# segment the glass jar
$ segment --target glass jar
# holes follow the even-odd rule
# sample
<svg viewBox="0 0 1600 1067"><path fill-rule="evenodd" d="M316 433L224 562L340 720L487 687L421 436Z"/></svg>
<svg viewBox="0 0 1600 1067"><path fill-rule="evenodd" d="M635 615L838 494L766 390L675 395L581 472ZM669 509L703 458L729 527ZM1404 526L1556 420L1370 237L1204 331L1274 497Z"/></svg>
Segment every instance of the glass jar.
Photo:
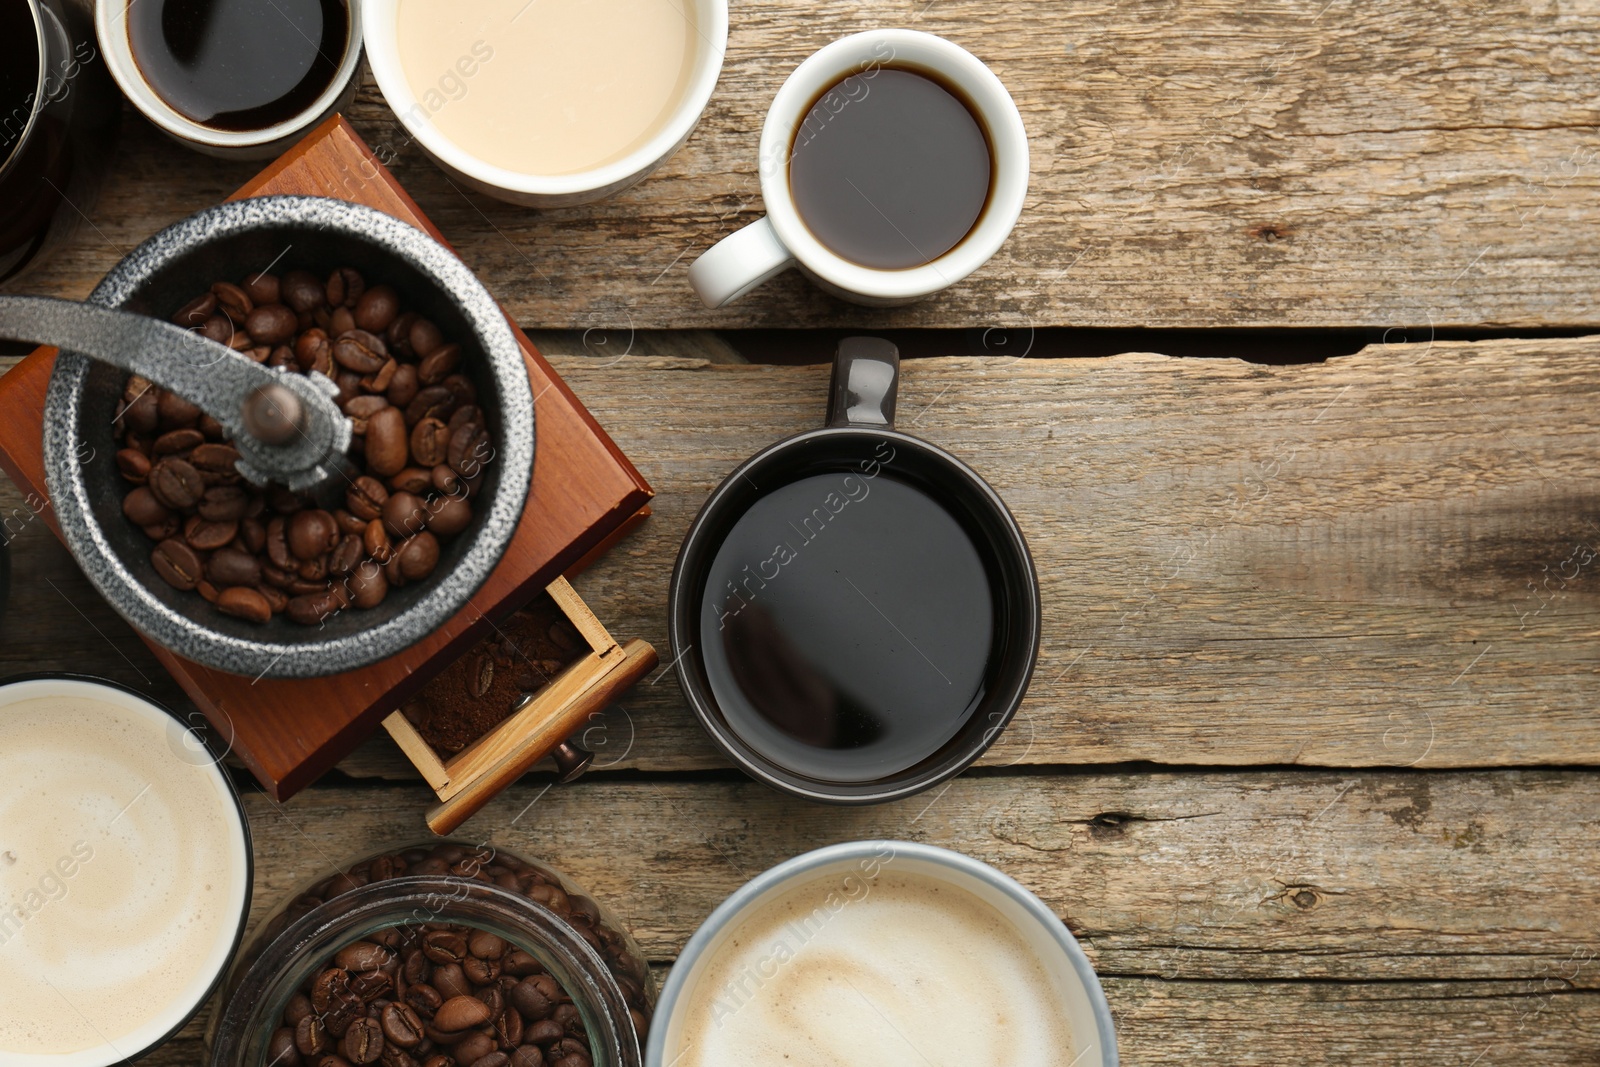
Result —
<svg viewBox="0 0 1600 1067"><path fill-rule="evenodd" d="M511 965L514 949L529 954L569 998L578 1018L566 1011L570 1037L587 1040L593 1067L641 1067L642 1047L656 995L644 954L622 925L567 878L548 867L503 850L454 842L433 842L376 853L296 894L264 923L235 966L208 1035L211 1067L317 1067L325 1053L304 1056L286 1049L285 1013L341 950L361 941L390 946L376 993L368 999L359 974L349 984L368 1009L402 1001L408 987L405 964L425 932L450 924L495 935L506 942L506 971L473 989L473 996L498 988L509 1011L509 988L498 984L518 975ZM383 1067L412 1067L451 1049L437 1042L406 1051L390 1045L378 1062ZM334 1051L352 1022L330 1011L316 1013L330 1033ZM492 1031L504 1037L506 1032L497 1016Z"/></svg>

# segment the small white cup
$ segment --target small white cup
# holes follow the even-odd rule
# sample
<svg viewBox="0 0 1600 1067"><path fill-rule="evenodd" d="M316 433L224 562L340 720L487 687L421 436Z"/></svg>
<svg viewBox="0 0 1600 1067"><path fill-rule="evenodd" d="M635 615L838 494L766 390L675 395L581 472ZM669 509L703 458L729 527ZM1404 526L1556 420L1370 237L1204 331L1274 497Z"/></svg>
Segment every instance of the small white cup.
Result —
<svg viewBox="0 0 1600 1067"><path fill-rule="evenodd" d="M97 38L108 67L120 89L145 117L175 140L206 155L222 158L259 159L275 158L300 140L308 131L338 111L346 109L354 99L360 80L358 74L362 51L362 26L358 3L348 3L349 25L346 46L333 80L305 110L283 122L257 130L222 130L197 123L166 103L146 81L133 57L128 28L128 11L137 0L96 0L94 18Z"/></svg>
<svg viewBox="0 0 1600 1067"><path fill-rule="evenodd" d="M696 127L720 76L728 37L728 0L674 0L694 10L696 22L696 48L687 82L670 117L649 140L624 157L599 167L570 174L544 175L519 172L485 162L460 148L432 123L430 110L419 102L399 58L397 27L399 0L353 0L363 11L368 61L383 96L409 134L446 173L476 191L513 204L537 208L556 208L591 202L624 190L645 178L675 154ZM604 41L599 41L597 54L602 62Z"/></svg>
<svg viewBox="0 0 1600 1067"><path fill-rule="evenodd" d="M1029 150L1020 114L1004 85L984 63L958 45L930 34L902 28L866 31L834 41L799 64L779 90L767 114L760 141L759 172L767 216L719 241L690 265L689 282L708 308L724 307L781 272L797 266L824 290L855 303L877 306L911 303L956 283L985 263L1002 245L1020 214L1028 186ZM994 170L989 197L977 224L956 246L925 265L904 269L875 269L852 262L829 249L805 225L794 202L789 177L790 148L801 123L828 88L854 75L866 80L885 67L930 71L958 89L975 111L990 140ZM841 85L839 107L848 107L853 95Z"/></svg>

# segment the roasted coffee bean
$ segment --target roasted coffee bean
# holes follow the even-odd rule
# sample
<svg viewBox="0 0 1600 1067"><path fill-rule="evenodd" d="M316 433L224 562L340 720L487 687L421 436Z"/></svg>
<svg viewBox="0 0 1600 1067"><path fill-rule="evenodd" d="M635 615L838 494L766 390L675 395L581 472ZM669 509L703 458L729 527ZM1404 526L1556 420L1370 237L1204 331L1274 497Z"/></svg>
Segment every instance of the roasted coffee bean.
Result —
<svg viewBox="0 0 1600 1067"><path fill-rule="evenodd" d="M544 1055L537 1045L525 1044L511 1053L511 1067L546 1067L546 1061Z"/></svg>
<svg viewBox="0 0 1600 1067"><path fill-rule="evenodd" d="M466 1065L474 1063L480 1058L496 1051L497 1041L495 1037L482 1031L474 1031L463 1037L452 1046L452 1054L459 1064Z"/></svg>
<svg viewBox="0 0 1600 1067"><path fill-rule="evenodd" d="M279 1027L272 1035L268 1043L266 1062L274 1067L300 1067L303 1060L295 1044L295 1031L288 1027Z"/></svg>
<svg viewBox="0 0 1600 1067"><path fill-rule="evenodd" d="M369 560L356 566L354 574L349 575L350 602L359 608L376 608L389 594L389 582L384 575L384 569Z"/></svg>
<svg viewBox="0 0 1600 1067"><path fill-rule="evenodd" d="M238 523L233 521L214 521L195 515L186 520L184 528L184 537L190 546L200 551L211 552L229 545L238 534Z"/></svg>
<svg viewBox="0 0 1600 1067"><path fill-rule="evenodd" d="M367 289L354 304L354 315L358 327L374 333L384 333L399 313L399 298L394 289L386 285L380 284Z"/></svg>
<svg viewBox="0 0 1600 1067"><path fill-rule="evenodd" d="M340 508L333 512L336 525L341 535L348 535L353 534L359 537L364 531L368 522L350 513L347 509Z"/></svg>
<svg viewBox="0 0 1600 1067"><path fill-rule="evenodd" d="M204 443L204 436L195 428L183 428L166 432L157 437L152 444L151 452L154 457L185 453Z"/></svg>
<svg viewBox="0 0 1600 1067"><path fill-rule="evenodd" d="M244 289L230 282L220 281L212 284L211 291L216 297L219 309L229 317L235 324L242 324L254 307L254 303Z"/></svg>
<svg viewBox="0 0 1600 1067"><path fill-rule="evenodd" d="M371 970L354 974L351 980L352 990L365 1004L370 1005L379 1000L387 1000L393 989L393 979L389 974L381 970Z"/></svg>
<svg viewBox="0 0 1600 1067"><path fill-rule="evenodd" d="M151 540L158 543L178 535L182 528L182 519L176 515L169 514L166 518L157 523L143 526L141 528L145 535Z"/></svg>
<svg viewBox="0 0 1600 1067"><path fill-rule="evenodd" d="M269 521L266 528L266 553L272 565L284 571L292 572L298 568L298 561L289 549L287 538L287 519L280 514Z"/></svg>
<svg viewBox="0 0 1600 1067"><path fill-rule="evenodd" d="M297 312L311 312L325 305L326 297L325 287L316 277L305 271L293 270L284 275L281 284L283 302Z"/></svg>
<svg viewBox="0 0 1600 1067"><path fill-rule="evenodd" d="M532 1023L525 1028L524 1037L525 1043L548 1046L561 1039L565 1033L564 1028L558 1023L551 1019L544 1019Z"/></svg>
<svg viewBox="0 0 1600 1067"><path fill-rule="evenodd" d="M241 585L222 589L215 606L224 613L254 622L261 623L268 621L273 613L271 604L265 596L252 587Z"/></svg>
<svg viewBox="0 0 1600 1067"><path fill-rule="evenodd" d="M495 1050L471 1062L470 1067L509 1067L510 1057L503 1051Z"/></svg>
<svg viewBox="0 0 1600 1067"><path fill-rule="evenodd" d="M391 356L377 372L363 377L360 381L360 387L368 393L378 394L385 393L400 365Z"/></svg>
<svg viewBox="0 0 1600 1067"><path fill-rule="evenodd" d="M437 964L432 977L432 985L448 1000L458 998L470 998L472 988L458 964L454 963Z"/></svg>
<svg viewBox="0 0 1600 1067"><path fill-rule="evenodd" d="M281 281L276 275L256 272L243 280L242 286L253 302L258 306L276 304L280 303L281 293Z"/></svg>
<svg viewBox="0 0 1600 1067"><path fill-rule="evenodd" d="M408 338L411 349L418 359L424 359L443 343L444 339L437 326L428 320L419 318L412 324Z"/></svg>
<svg viewBox="0 0 1600 1067"><path fill-rule="evenodd" d="M431 491L432 487L431 469L411 465L389 478L389 488L392 494L398 492L405 492L420 496Z"/></svg>
<svg viewBox="0 0 1600 1067"><path fill-rule="evenodd" d="M519 948L511 947L502 959L502 968L503 974L520 978L542 972L543 967L535 957Z"/></svg>
<svg viewBox="0 0 1600 1067"><path fill-rule="evenodd" d="M573 1052L552 1061L550 1067L592 1067L592 1059L581 1053Z"/></svg>
<svg viewBox="0 0 1600 1067"><path fill-rule="evenodd" d="M405 1003L425 1019L431 1020L445 999L439 991L431 985L423 982L416 982L409 985L403 997Z"/></svg>
<svg viewBox="0 0 1600 1067"><path fill-rule="evenodd" d="M224 547L212 553L205 566L207 578L220 587L239 586L255 586L261 583L261 564L257 557L233 547Z"/></svg>
<svg viewBox="0 0 1600 1067"><path fill-rule="evenodd" d="M381 565L389 562L393 552L392 543L383 520L374 520L367 525L363 535L363 546L366 554Z"/></svg>
<svg viewBox="0 0 1600 1067"><path fill-rule="evenodd" d="M240 522L240 539L248 552L259 555L264 552L266 545L266 526L256 518L248 516Z"/></svg>
<svg viewBox="0 0 1600 1067"><path fill-rule="evenodd" d="M431 474L432 487L438 492L445 495L465 497L467 490L467 482L446 463L435 467Z"/></svg>
<svg viewBox="0 0 1600 1067"><path fill-rule="evenodd" d="M366 556L362 539L359 535L349 534L341 538L329 556L327 567L328 574L341 577L349 576Z"/></svg>
<svg viewBox="0 0 1600 1067"><path fill-rule="evenodd" d="M452 394L456 401L456 406L465 405L476 405L478 394L476 385L464 374L457 373L449 376L440 383L440 387L444 388Z"/></svg>
<svg viewBox="0 0 1600 1067"><path fill-rule="evenodd" d="M150 471L147 486L159 501L172 510L184 511L195 506L205 491L205 486L198 471L185 460L170 456L157 461Z"/></svg>
<svg viewBox="0 0 1600 1067"><path fill-rule="evenodd" d="M508 998L511 1004L526 1020L533 1021L548 1018L555 1006L537 984L530 979L525 979L512 989Z"/></svg>
<svg viewBox="0 0 1600 1067"><path fill-rule="evenodd" d="M314 1013L303 1016L296 1026L295 1045L305 1057L316 1056L326 1053L332 1046L326 1027L319 1014Z"/></svg>
<svg viewBox="0 0 1600 1067"><path fill-rule="evenodd" d="M297 591L306 592L313 592L325 587L328 574L328 555L324 554L308 560L301 561L295 572L299 579L307 584L306 588Z"/></svg>
<svg viewBox="0 0 1600 1067"><path fill-rule="evenodd" d="M118 451L115 458L119 471L124 479L140 486L146 482L151 466L150 459L137 449L125 448Z"/></svg>
<svg viewBox="0 0 1600 1067"><path fill-rule="evenodd" d="M356 328L352 311L344 306L332 310L327 319L326 328L331 336L335 338Z"/></svg>
<svg viewBox="0 0 1600 1067"><path fill-rule="evenodd" d="M334 270L330 275L326 284L326 297L329 305L336 308L340 306L354 307L364 293L366 286L362 275L354 269L345 267Z"/></svg>
<svg viewBox="0 0 1600 1067"><path fill-rule="evenodd" d="M458 534L470 524L473 514L471 506L464 498L446 496L436 498L428 504L429 512L428 529L440 537L449 538Z"/></svg>
<svg viewBox="0 0 1600 1067"><path fill-rule="evenodd" d="M255 307L244 320L245 328L256 343L275 346L293 340L298 323L297 313L282 304L273 303Z"/></svg>
<svg viewBox="0 0 1600 1067"><path fill-rule="evenodd" d="M494 982L500 975L498 960L485 960L473 955L462 961L462 970L468 981L477 986L487 986ZM427 574L408 574L408 580L418 580ZM402 571L405 572L405 549L402 547ZM419 537L429 537L432 535L424 534ZM498 990L491 990L497 996ZM492 1010L494 1005L490 1004Z"/></svg>
<svg viewBox="0 0 1600 1067"><path fill-rule="evenodd" d="M453 393L442 385L434 385L421 388L406 408L405 417L408 425L414 425L423 418L432 417L447 420L460 404Z"/></svg>
<svg viewBox="0 0 1600 1067"><path fill-rule="evenodd" d="M421 360L418 366L419 381L426 385L438 384L453 373L460 362L462 353L459 345L454 343L442 344Z"/></svg>
<svg viewBox="0 0 1600 1067"><path fill-rule="evenodd" d="M161 390L157 395L157 411L163 429L168 430L194 427L199 421L201 413L198 407L183 397L169 391Z"/></svg>
<svg viewBox="0 0 1600 1067"><path fill-rule="evenodd" d="M393 957L386 948L368 941L357 941L340 950L334 958L337 965L350 972L371 971L378 970Z"/></svg>
<svg viewBox="0 0 1600 1067"><path fill-rule="evenodd" d="M485 931L475 931L469 936L468 947L472 955L488 960L498 960L503 957L508 947L503 938Z"/></svg>
<svg viewBox="0 0 1600 1067"><path fill-rule="evenodd" d="M291 1027L297 1027L301 1020L313 1013L313 1009L309 999L305 994L297 992L291 996L284 1013L284 1022Z"/></svg>
<svg viewBox="0 0 1600 1067"><path fill-rule="evenodd" d="M302 625L320 625L327 619L336 615L341 608L340 600L332 591L322 593L297 595L290 600L284 612L292 621Z"/></svg>
<svg viewBox="0 0 1600 1067"><path fill-rule="evenodd" d="M365 458L370 472L384 477L392 476L404 468L408 457L408 447L405 418L397 408L389 407L379 411L369 418L365 442Z"/></svg>
<svg viewBox="0 0 1600 1067"><path fill-rule="evenodd" d="M458 931L448 930L436 930L425 935L422 942L422 951L431 962L438 964L461 963L468 955L468 946L467 937Z"/></svg>
<svg viewBox="0 0 1600 1067"><path fill-rule="evenodd" d="M190 463L203 472L213 472L230 473L234 472L239 456L238 450L229 444L208 442L196 444L189 458Z"/></svg>
<svg viewBox="0 0 1600 1067"><path fill-rule="evenodd" d="M497 979L488 983L484 983L482 988L475 990L474 996L485 1003L490 1008L491 1020L497 1020L506 1008L503 992L498 988ZM466 963L472 962L477 957L472 957ZM498 966L497 961L478 961L494 963ZM467 968L465 963L463 967L465 973Z"/></svg>
<svg viewBox="0 0 1600 1067"><path fill-rule="evenodd" d="M169 538L156 546L151 555L151 562L158 575L170 585L181 590L193 590L204 575L202 561L193 548L181 541Z"/></svg>
<svg viewBox="0 0 1600 1067"><path fill-rule="evenodd" d="M262 577L264 582L278 589L286 589L295 579L293 573L279 568L269 563L262 563Z"/></svg>
<svg viewBox="0 0 1600 1067"><path fill-rule="evenodd" d="M457 409L450 417L448 424L449 431L452 435L463 425L470 423L481 426L486 424L482 410L475 405L469 404Z"/></svg>
<svg viewBox="0 0 1600 1067"><path fill-rule="evenodd" d="M332 366L332 343L324 330L315 327L300 334L294 344L295 361L301 370L306 372L317 371L328 373Z"/></svg>
<svg viewBox="0 0 1600 1067"><path fill-rule="evenodd" d="M580 1031L582 1027L581 1015L575 1005L568 1003L557 1004L552 1014L552 1019L563 1027L567 1033L575 1033Z"/></svg>
<svg viewBox="0 0 1600 1067"><path fill-rule="evenodd" d="M489 1007L475 997L464 995L457 995L444 1002L435 1014L432 1024L443 1032L459 1032L487 1023L491 1017Z"/></svg>
<svg viewBox="0 0 1600 1067"><path fill-rule="evenodd" d="M249 493L237 486L219 485L208 489L197 505L197 510L200 517L215 522L237 522L244 518L252 499Z"/></svg>
<svg viewBox="0 0 1600 1067"><path fill-rule="evenodd" d="M405 1049L415 1048L424 1038L423 1022L414 1009L406 1004L390 1004L382 1009L381 1023L385 1040Z"/></svg>
<svg viewBox="0 0 1600 1067"><path fill-rule="evenodd" d="M402 540L414 535L424 529L428 518L426 506L421 496L404 491L391 494L383 507L382 520L385 528L393 539Z"/></svg>
<svg viewBox="0 0 1600 1067"><path fill-rule="evenodd" d="M469 423L458 428L450 439L447 456L449 465L466 479L477 475L492 455L487 432L477 425Z"/></svg>
<svg viewBox="0 0 1600 1067"><path fill-rule="evenodd" d="M420 384L415 365L402 363L398 365L385 392L386 397L392 405L403 409L408 406L415 397L420 388Z"/></svg>
<svg viewBox="0 0 1600 1067"><path fill-rule="evenodd" d="M338 539L338 528L331 513L319 509L298 511L289 520L287 530L288 547L291 553L301 561L315 560L333 549Z"/></svg>
<svg viewBox="0 0 1600 1067"><path fill-rule="evenodd" d="M346 505L352 514L369 522L381 516L383 507L389 497L388 491L380 481L368 475L362 475L352 482L346 493Z"/></svg>
<svg viewBox="0 0 1600 1067"><path fill-rule="evenodd" d="M189 328L201 325L217 310L217 300L214 294L208 292L188 302L173 315L171 321L177 325Z"/></svg>
<svg viewBox="0 0 1600 1067"><path fill-rule="evenodd" d="M286 610L291 597L286 593L277 587L267 584L257 584L256 589L268 602L273 614L281 614Z"/></svg>
<svg viewBox="0 0 1600 1067"><path fill-rule="evenodd" d="M341 366L360 375L370 375L382 369L388 358L386 348L380 339L366 331L351 329L338 336L333 343L333 359Z"/></svg>
<svg viewBox="0 0 1600 1067"><path fill-rule="evenodd" d="M209 340L220 344L229 345L234 337L236 331L233 324L226 315L218 312L208 318L197 328L197 332Z"/></svg>
<svg viewBox="0 0 1600 1067"><path fill-rule="evenodd" d="M446 423L436 418L429 417L421 420L412 428L410 436L411 457L417 463L430 468L446 462L450 440L450 433Z"/></svg>
<svg viewBox="0 0 1600 1067"><path fill-rule="evenodd" d="M380 1023L375 1020L365 1018L355 1020L346 1032L341 1042L341 1051L353 1065L366 1065L376 1062L380 1057L385 1039Z"/></svg>
<svg viewBox="0 0 1600 1067"><path fill-rule="evenodd" d="M495 1017L494 1030L502 1049L510 1050L521 1044L524 1036L525 1024L520 1014L515 1008L507 1006Z"/></svg>

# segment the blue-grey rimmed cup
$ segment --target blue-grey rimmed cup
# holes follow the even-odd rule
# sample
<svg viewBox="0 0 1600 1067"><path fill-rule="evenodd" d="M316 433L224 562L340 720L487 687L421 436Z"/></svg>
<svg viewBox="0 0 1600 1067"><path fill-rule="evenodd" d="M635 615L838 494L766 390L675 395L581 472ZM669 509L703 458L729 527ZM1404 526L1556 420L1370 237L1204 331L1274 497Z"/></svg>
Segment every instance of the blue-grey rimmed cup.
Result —
<svg viewBox="0 0 1600 1067"><path fill-rule="evenodd" d="M964 854L920 843L869 840L837 844L806 853L771 868L745 884L718 906L690 939L674 965L657 1002L655 1018L646 1046L645 1067L672 1067L684 1026L694 1022L685 1016L695 999L696 983L723 945L738 933L742 921L785 892L813 882L833 878L871 879L889 870L927 877L978 897L1011 923L1035 950L1039 961L1067 995L1061 1006L1075 1041L1073 1067L1118 1067L1118 1053L1114 1025L1102 987L1087 957L1066 927L1047 905L1015 880L991 866Z"/></svg>
<svg viewBox="0 0 1600 1067"><path fill-rule="evenodd" d="M117 472L112 426L125 381L122 371L67 351L59 355L46 397L44 448L48 492L69 549L96 588L139 632L181 656L222 671L248 676L304 678L345 672L388 658L433 632L463 606L496 566L510 541L526 502L534 453L534 406L524 358L502 310L458 256L416 228L382 212L343 201L305 196L276 196L230 202L198 213L152 236L116 265L89 297L91 303L166 317L218 280L235 281L256 272L305 268L321 276L342 265L396 288L405 307L431 320L464 350L460 369L474 381L495 447L470 527L445 545L430 579L392 590L377 609L341 611L311 628L278 616L262 625L231 617L161 580L150 563L151 542L121 514L120 504L128 488Z"/></svg>
<svg viewBox="0 0 1600 1067"><path fill-rule="evenodd" d="M233 783L221 765L232 738L216 738L195 712L187 720L132 689L109 680L64 673L33 673L0 678L0 707L40 697L80 698L110 704L136 717L163 723L172 758L205 774L214 790L230 839L224 843L235 880L220 890L227 895L225 918L203 957L194 960L194 970L179 1001L152 1007L146 1020L128 1033L100 1034L104 1044L72 1052L44 1054L0 1053L0 1061L19 1067L108 1067L140 1059L171 1040L199 1014L219 986L241 944L250 913L254 871L252 840L247 816ZM133 913L129 905L140 889L129 885L126 898L104 904ZM123 797L86 798L86 803L120 804Z"/></svg>

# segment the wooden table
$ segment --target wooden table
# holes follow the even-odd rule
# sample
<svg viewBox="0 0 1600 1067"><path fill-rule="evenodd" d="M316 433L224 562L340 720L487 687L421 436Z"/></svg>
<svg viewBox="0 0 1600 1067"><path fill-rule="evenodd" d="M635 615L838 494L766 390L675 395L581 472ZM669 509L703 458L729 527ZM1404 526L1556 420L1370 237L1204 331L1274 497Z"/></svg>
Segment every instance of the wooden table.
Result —
<svg viewBox="0 0 1600 1067"><path fill-rule="evenodd" d="M1379 345L1316 365L1278 367L1133 353L1100 360L921 359L906 364L901 425L964 456L1004 494L1032 542L1044 588L1047 621L1040 664L1025 708L980 767L928 795L869 810L818 808L777 796L732 772L695 726L670 672L641 685L587 735L601 769L569 788L536 773L504 794L464 832L556 863L622 914L663 972L708 911L746 878L799 851L844 839L883 835L948 845L996 864L1041 894L1079 937L1105 980L1127 1064L1595 1064L1600 1046L1600 337ZM1594 91L1600 8L1594 0L1366 6L1316 0L997 4L994 0L828 0L796 10L775 0L735 0L732 50L714 105L687 148L648 184L593 208L535 215L459 192L405 141L369 85L351 117L524 326L556 330L792 326L1596 326L1600 249L1593 230L1600 158ZM932 302L883 313L834 304L789 277L725 313L701 310L683 280L691 256L758 213L753 131L772 92L799 58L840 32L894 22L947 34L992 61L1018 98L1034 144L1034 189L1018 236L981 276ZM660 334L625 357L556 356L554 365L658 490L653 517L575 583L613 633L665 647L666 585L676 547L703 498L735 463L767 442L821 420L826 370L735 365L709 333ZM384 737L283 807L241 777L258 849L257 915L303 881L378 845L420 835L430 793ZM0 527L14 535L12 600L0 622L0 669L92 670L183 707L177 689L8 486L0 488ZM163 224L221 198L255 169L188 154L133 123L118 174L82 237L25 288L81 296L121 253ZM191 1065L200 1057L198 1024L150 1062Z"/></svg>

